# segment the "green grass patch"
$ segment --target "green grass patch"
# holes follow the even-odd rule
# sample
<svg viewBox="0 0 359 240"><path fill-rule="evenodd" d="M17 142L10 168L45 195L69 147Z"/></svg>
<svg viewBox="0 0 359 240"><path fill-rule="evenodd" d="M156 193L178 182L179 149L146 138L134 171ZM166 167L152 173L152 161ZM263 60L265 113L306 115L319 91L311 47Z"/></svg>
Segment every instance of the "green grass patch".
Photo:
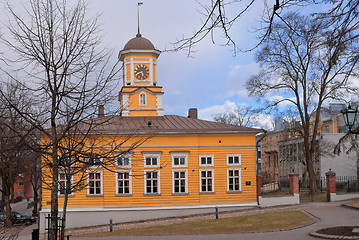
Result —
<svg viewBox="0 0 359 240"><path fill-rule="evenodd" d="M346 204L348 205L358 207L359 207L359 199L348 203Z"/></svg>
<svg viewBox="0 0 359 240"><path fill-rule="evenodd" d="M83 236L92 236L96 237L105 236L135 236L158 235L176 235L199 234L210 234L233 233L255 232L279 230L280 229L287 229L297 227L311 223L313 220L305 214L297 209L293 211L275 212L227 218L204 220L174 224L141 228L123 229L110 232L104 232L82 235Z"/></svg>

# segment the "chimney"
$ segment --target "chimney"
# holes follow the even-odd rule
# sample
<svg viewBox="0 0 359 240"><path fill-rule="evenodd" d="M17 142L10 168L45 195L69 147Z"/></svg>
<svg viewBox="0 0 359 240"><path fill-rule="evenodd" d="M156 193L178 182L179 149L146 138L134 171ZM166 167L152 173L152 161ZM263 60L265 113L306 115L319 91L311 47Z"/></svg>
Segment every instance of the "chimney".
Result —
<svg viewBox="0 0 359 240"><path fill-rule="evenodd" d="M99 105L98 108L98 116L99 118L105 116L104 113L104 105Z"/></svg>
<svg viewBox="0 0 359 240"><path fill-rule="evenodd" d="M198 113L197 108L190 108L188 111L188 117L194 119L198 119Z"/></svg>

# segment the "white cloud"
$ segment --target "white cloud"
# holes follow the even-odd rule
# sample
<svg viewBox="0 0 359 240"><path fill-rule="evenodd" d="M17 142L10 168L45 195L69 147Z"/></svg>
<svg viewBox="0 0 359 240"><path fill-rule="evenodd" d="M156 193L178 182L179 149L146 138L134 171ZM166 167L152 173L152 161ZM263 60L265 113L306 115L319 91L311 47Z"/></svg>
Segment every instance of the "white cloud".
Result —
<svg viewBox="0 0 359 240"><path fill-rule="evenodd" d="M260 128L271 131L272 130L274 129L274 118L273 116L269 114L265 114L259 113L260 114L256 114L255 118L254 116L254 121L257 123L252 126L255 128Z"/></svg>
<svg viewBox="0 0 359 240"><path fill-rule="evenodd" d="M210 107L202 109L199 109L199 117L200 119L213 121L213 115L222 113L227 112L234 112L237 106L237 104L229 100L227 100L221 105L214 105ZM259 113L254 115L256 116L254 117L252 122L256 122L255 123L252 127L259 128L260 128L268 130L273 130L274 128L274 118L272 115L268 114Z"/></svg>
<svg viewBox="0 0 359 240"><path fill-rule="evenodd" d="M199 118L205 120L213 120L213 115L223 113L227 111L229 112L233 111L236 107L236 105L235 103L228 100L222 105L216 105L208 107L203 109L199 109L198 114L199 112Z"/></svg>

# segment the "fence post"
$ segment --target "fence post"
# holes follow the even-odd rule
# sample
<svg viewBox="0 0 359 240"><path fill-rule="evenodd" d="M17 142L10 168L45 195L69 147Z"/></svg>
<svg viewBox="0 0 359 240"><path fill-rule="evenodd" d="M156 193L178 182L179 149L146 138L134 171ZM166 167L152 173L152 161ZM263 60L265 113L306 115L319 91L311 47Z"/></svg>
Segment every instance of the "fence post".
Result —
<svg viewBox="0 0 359 240"><path fill-rule="evenodd" d="M290 187L289 189L291 194L299 194L299 174L297 173L290 173L289 175L290 183Z"/></svg>
<svg viewBox="0 0 359 240"><path fill-rule="evenodd" d="M331 169L328 169L330 170L326 173L327 187L327 201L330 202L331 200L331 194L334 193L334 194L336 193L335 176L336 175L335 172L331 171Z"/></svg>

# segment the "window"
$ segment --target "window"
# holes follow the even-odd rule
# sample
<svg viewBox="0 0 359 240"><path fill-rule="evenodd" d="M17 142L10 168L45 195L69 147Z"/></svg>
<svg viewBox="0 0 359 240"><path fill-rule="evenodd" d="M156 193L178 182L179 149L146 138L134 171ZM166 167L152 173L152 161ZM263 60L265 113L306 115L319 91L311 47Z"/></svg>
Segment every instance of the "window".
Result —
<svg viewBox="0 0 359 240"><path fill-rule="evenodd" d="M24 182L18 182L18 186L24 186Z"/></svg>
<svg viewBox="0 0 359 240"><path fill-rule="evenodd" d="M98 195L102 194L102 172L96 172L92 171L94 172L88 172L88 195Z"/></svg>
<svg viewBox="0 0 359 240"><path fill-rule="evenodd" d="M102 158L98 155L94 156L88 157L87 156L86 161L89 166L87 167L93 168L100 167L102 164Z"/></svg>
<svg viewBox="0 0 359 240"><path fill-rule="evenodd" d="M188 152L171 152L172 160L172 167L187 167Z"/></svg>
<svg viewBox="0 0 359 240"><path fill-rule="evenodd" d="M117 189L116 193L120 195L132 194L132 184L131 171L117 171L116 174L116 189Z"/></svg>
<svg viewBox="0 0 359 240"><path fill-rule="evenodd" d="M147 106L147 102L146 95L144 92L141 92L139 96L139 105L142 106Z"/></svg>
<svg viewBox="0 0 359 240"><path fill-rule="evenodd" d="M70 167L73 163L73 158L69 157L58 156L59 160L59 166L62 167Z"/></svg>
<svg viewBox="0 0 359 240"><path fill-rule="evenodd" d="M188 192L187 187L187 170L173 170L173 193L186 193Z"/></svg>
<svg viewBox="0 0 359 240"><path fill-rule="evenodd" d="M160 172L158 171L145 171L145 194L159 194L160 192Z"/></svg>
<svg viewBox="0 0 359 240"><path fill-rule="evenodd" d="M159 167L160 165L160 157L161 153L159 152L143 152L144 160L144 166L147 167Z"/></svg>
<svg viewBox="0 0 359 240"><path fill-rule="evenodd" d="M59 173L59 193L60 195L64 195L66 192L66 174L64 172L60 172L62 173ZM73 193L72 188L71 191L69 194L72 194ZM71 185L72 183L72 175L71 177Z"/></svg>
<svg viewBox="0 0 359 240"><path fill-rule="evenodd" d="M325 128L325 133L329 133L329 125L326 125Z"/></svg>
<svg viewBox="0 0 359 240"><path fill-rule="evenodd" d="M213 170L200 170L200 192L214 192L213 175Z"/></svg>
<svg viewBox="0 0 359 240"><path fill-rule="evenodd" d="M230 192L237 191L241 191L241 170L239 169L228 169L227 172L227 178L228 176L227 185L227 191Z"/></svg>
<svg viewBox="0 0 359 240"><path fill-rule="evenodd" d="M241 155L239 154L227 154L227 165L230 166L241 165Z"/></svg>
<svg viewBox="0 0 359 240"><path fill-rule="evenodd" d="M119 155L115 156L116 166L117 167L126 168L130 168L131 166L131 156L132 158L131 154L126 154L124 155Z"/></svg>
<svg viewBox="0 0 359 240"><path fill-rule="evenodd" d="M202 166L214 166L214 155L200 155L199 158L199 165Z"/></svg>

